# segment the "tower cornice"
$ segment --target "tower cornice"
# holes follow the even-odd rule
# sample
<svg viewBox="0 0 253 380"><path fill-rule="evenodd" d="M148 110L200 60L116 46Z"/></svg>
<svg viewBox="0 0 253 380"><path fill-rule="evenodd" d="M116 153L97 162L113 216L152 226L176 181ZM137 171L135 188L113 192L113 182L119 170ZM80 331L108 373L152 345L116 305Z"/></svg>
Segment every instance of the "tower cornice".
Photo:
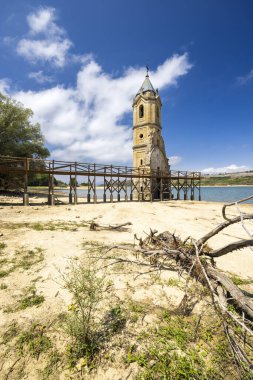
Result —
<svg viewBox="0 0 253 380"><path fill-rule="evenodd" d="M159 102L161 107L162 105L162 104L160 96L158 95L154 97L155 96L148 96L144 94L140 94L136 96L133 100L132 107L133 107L137 104L138 104L139 101L143 100L145 102L155 102L153 103Z"/></svg>
<svg viewBox="0 0 253 380"><path fill-rule="evenodd" d="M162 128L159 124L150 122L142 122L144 123L140 123L133 125L133 129L134 129L147 126L156 127L159 129L163 129Z"/></svg>

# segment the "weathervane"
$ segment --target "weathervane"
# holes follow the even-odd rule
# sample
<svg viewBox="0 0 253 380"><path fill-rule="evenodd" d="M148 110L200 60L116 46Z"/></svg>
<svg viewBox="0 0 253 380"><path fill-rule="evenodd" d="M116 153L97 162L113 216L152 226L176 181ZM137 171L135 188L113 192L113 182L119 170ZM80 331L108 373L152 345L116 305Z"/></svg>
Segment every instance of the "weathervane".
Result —
<svg viewBox="0 0 253 380"><path fill-rule="evenodd" d="M147 63L146 68L147 72L146 76L148 77L149 75L149 67Z"/></svg>

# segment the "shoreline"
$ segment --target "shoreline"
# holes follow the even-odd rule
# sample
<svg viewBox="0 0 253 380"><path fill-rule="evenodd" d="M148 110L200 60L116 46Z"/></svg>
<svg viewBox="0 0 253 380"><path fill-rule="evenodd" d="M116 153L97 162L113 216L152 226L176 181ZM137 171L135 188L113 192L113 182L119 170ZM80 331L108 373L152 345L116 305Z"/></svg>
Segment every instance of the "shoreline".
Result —
<svg viewBox="0 0 253 380"><path fill-rule="evenodd" d="M201 188L212 187L216 187L214 188L221 187L252 187L253 189L253 185L201 185Z"/></svg>

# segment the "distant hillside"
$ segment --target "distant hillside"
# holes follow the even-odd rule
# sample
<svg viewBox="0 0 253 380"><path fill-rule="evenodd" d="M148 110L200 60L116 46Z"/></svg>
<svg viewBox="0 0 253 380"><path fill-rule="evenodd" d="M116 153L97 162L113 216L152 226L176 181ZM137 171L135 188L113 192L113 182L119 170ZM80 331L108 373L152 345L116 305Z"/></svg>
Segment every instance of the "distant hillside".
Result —
<svg viewBox="0 0 253 380"><path fill-rule="evenodd" d="M201 182L203 186L224 186L235 185L233 186L240 185L249 185L253 186L253 172L245 172L243 173L236 173L217 175L216 176L206 175L203 176Z"/></svg>

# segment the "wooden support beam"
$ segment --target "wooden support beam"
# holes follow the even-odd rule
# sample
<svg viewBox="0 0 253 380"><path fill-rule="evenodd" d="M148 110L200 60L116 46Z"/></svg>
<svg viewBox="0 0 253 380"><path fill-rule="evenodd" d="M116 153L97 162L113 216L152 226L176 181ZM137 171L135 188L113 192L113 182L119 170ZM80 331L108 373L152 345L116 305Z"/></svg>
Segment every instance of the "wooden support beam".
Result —
<svg viewBox="0 0 253 380"><path fill-rule="evenodd" d="M26 159L24 159L25 174L24 175L24 186L23 201L23 205L25 206L29 206L29 202L28 185L28 177L29 165L29 161L27 157Z"/></svg>

